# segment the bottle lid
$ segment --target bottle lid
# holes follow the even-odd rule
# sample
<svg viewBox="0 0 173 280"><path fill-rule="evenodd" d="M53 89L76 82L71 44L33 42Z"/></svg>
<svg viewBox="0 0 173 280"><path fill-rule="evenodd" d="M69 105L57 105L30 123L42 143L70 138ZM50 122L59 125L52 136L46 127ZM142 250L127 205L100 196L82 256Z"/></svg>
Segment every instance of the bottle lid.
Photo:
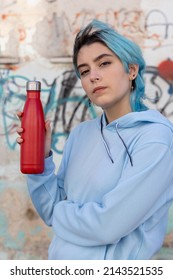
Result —
<svg viewBox="0 0 173 280"><path fill-rule="evenodd" d="M26 84L26 90L40 91L41 89L41 82L37 81L28 81Z"/></svg>

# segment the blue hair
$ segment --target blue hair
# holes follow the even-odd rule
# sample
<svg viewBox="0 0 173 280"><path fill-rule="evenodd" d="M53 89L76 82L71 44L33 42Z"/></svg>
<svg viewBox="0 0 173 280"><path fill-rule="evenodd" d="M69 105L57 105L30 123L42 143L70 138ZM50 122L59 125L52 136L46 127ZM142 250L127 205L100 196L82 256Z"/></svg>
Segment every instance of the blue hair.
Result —
<svg viewBox="0 0 173 280"><path fill-rule="evenodd" d="M74 68L78 77L80 78L79 72L77 68L77 56L80 49L83 45L88 45L94 42L98 42L102 43L108 47L111 51L115 53L122 63L126 72L129 73L129 64L137 64L139 67L138 74L133 83L134 90L131 92L130 101L132 111L141 111L149 109L144 105L143 101L145 97L145 87L143 75L145 70L145 63L140 47L132 41L116 32L114 29L107 24L98 20L94 19L93 21L78 33L75 40L73 56L73 60Z"/></svg>

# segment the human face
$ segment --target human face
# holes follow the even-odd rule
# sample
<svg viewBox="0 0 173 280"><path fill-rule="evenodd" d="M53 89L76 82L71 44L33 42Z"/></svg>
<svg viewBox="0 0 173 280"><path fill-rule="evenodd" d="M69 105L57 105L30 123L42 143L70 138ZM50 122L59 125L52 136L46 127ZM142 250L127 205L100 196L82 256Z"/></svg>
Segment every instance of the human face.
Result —
<svg viewBox="0 0 173 280"><path fill-rule="evenodd" d="M100 107L104 110L109 122L131 111L130 101L131 83L129 73L126 73L123 65L119 58L107 47L103 43L96 42L89 45L84 45L79 51L77 59L77 64L78 70L80 74L82 86L91 102Z"/></svg>

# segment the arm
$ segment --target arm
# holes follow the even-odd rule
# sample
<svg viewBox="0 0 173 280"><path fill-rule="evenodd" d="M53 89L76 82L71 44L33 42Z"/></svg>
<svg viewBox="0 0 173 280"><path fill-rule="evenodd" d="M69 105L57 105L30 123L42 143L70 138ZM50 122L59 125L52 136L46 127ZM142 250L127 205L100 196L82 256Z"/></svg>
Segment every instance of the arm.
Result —
<svg viewBox="0 0 173 280"><path fill-rule="evenodd" d="M46 121L45 124L45 169L43 173L35 175L27 175L27 182L30 195L34 205L42 219L46 222L48 226L52 224L52 216L54 204L58 201L62 200L66 197L65 192L63 188L64 172L64 161L62 161L57 177L54 173L55 168L52 157L52 151L50 157L49 155L51 147L51 132L50 121ZM22 145L23 141L22 134L24 129L18 126L17 131L20 137L16 138L17 143ZM19 111L17 115L20 120L22 119L22 115L23 113Z"/></svg>
<svg viewBox="0 0 173 280"><path fill-rule="evenodd" d="M112 191L111 191L104 196L101 204L94 202L89 202L83 205L80 205L67 200L56 204L54 208L53 219L52 224L55 232L63 239L81 246L94 246L98 245L111 244L116 242L121 238L135 229L149 218L162 206L170 199L171 201L173 195L170 191L170 197L167 197L173 182L173 155L171 150L164 144L155 143L144 145L133 153L133 157L134 167L129 166L125 169L119 182ZM146 161L142 161L144 157Z"/></svg>
<svg viewBox="0 0 173 280"><path fill-rule="evenodd" d="M55 204L60 201L64 199L65 199L66 195L63 186L64 170L63 165L64 163L62 162L58 172L58 173L57 177L54 173L55 167L52 157L52 153L51 152L51 156L45 159L45 169L43 173L42 174L32 175L27 175L27 183L30 195L33 203L37 211L46 224L50 226L52 225L52 216L54 205Z"/></svg>

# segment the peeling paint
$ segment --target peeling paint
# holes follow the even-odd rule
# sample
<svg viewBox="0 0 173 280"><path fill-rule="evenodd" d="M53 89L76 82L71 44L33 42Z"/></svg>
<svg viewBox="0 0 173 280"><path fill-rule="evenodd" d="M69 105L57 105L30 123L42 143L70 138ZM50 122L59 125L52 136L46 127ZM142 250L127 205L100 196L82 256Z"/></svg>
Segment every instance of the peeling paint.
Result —
<svg viewBox="0 0 173 280"><path fill-rule="evenodd" d="M112 24L118 31L134 40L142 47L147 64L145 77L146 81L146 89L149 106L158 110L173 121L172 98L173 94L171 65L169 71L168 67L162 69L163 63L173 61L172 49L173 45L172 39L173 25L172 14L173 2L167 0L163 2L159 1L140 0L120 1L110 0L104 1L96 0L80 1L80 6L78 1L48 0L44 1L2 0L0 4L0 144L0 259L47 259L47 250L53 234L50 228L48 228L38 216L33 206L28 193L25 178L19 171L19 155L20 149L16 142L16 127L20 124L15 114L17 110L22 110L26 98L25 85L27 80L39 79L42 84L42 100L46 118L50 119L52 124L53 136L52 148L55 154L55 160L58 169L65 140L72 128L79 122L96 117L101 112L96 108L88 108L86 96L81 87L80 82L76 77L70 63L66 65L51 63L52 58L66 56L71 57L74 37L77 31L94 17ZM157 259L173 259L173 205L169 213L168 227L163 247L153 258Z"/></svg>

